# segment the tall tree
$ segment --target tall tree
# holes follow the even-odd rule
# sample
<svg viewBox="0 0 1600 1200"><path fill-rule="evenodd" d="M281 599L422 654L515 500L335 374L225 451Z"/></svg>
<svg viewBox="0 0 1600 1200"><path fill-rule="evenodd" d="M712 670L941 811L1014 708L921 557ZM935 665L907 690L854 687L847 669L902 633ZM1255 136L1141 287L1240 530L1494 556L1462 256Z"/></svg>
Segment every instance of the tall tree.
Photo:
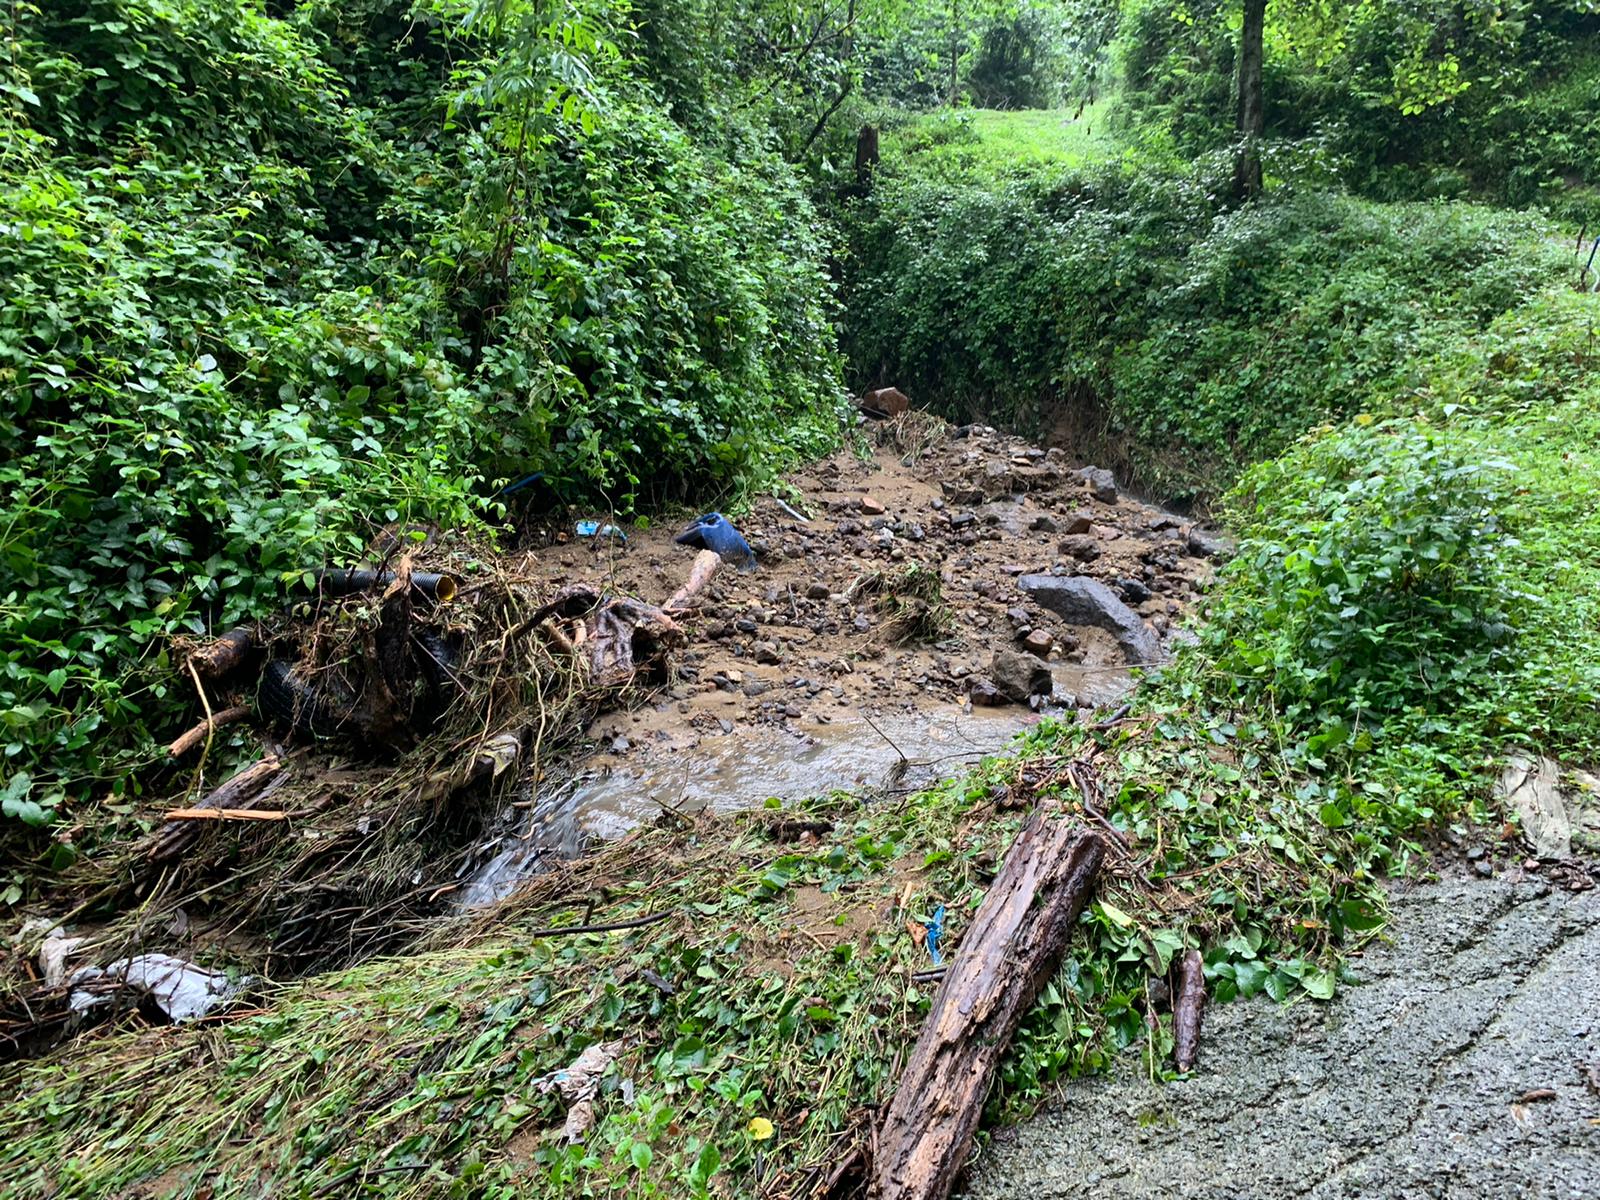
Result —
<svg viewBox="0 0 1600 1200"><path fill-rule="evenodd" d="M1236 129L1239 140L1233 183L1234 194L1240 199L1255 196L1263 188L1259 146L1264 127L1263 86L1264 32L1267 0L1243 0L1243 23L1240 37Z"/></svg>

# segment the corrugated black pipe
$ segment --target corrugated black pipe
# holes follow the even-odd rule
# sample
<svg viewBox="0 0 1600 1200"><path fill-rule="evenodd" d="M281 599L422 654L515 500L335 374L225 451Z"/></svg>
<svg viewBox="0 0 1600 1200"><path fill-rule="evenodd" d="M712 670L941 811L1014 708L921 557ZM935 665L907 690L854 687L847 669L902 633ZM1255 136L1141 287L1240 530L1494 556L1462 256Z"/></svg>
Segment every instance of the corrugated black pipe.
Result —
<svg viewBox="0 0 1600 1200"><path fill-rule="evenodd" d="M318 589L326 596L342 596L385 588L396 579L394 571L379 571L371 569L326 569L318 573ZM447 575L414 571L410 576L411 587L434 601L449 602L457 594L458 584L454 578Z"/></svg>

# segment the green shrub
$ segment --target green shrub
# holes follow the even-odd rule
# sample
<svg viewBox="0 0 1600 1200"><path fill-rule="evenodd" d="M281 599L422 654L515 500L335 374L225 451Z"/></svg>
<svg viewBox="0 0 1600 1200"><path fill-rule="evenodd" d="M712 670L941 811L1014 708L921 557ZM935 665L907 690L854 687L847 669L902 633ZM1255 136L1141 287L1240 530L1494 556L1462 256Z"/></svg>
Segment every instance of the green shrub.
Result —
<svg viewBox="0 0 1600 1200"><path fill-rule="evenodd" d="M952 416L981 416L1056 437L1080 455L1099 458L1164 498L1195 500L1219 495L1246 466L1279 452L1306 429L1408 386L1418 359L1517 305L1566 264L1537 219L1461 205L1380 206L1317 190L1282 192L1241 210L1220 208L1206 173L1105 170L1083 177L1057 169L1019 170L998 179L981 170L951 177L949 157L939 154L926 171L920 159L886 175L872 197L850 213L852 251L845 344L858 386L892 383Z"/></svg>
<svg viewBox="0 0 1600 1200"><path fill-rule="evenodd" d="M836 435L840 392L822 240L800 182L748 123L705 145L668 118L617 45L627 37L628 8L604 0L564 7L371 0L267 6L256 0L66 0L16 10L0 111L0 419L0 732L11 813L41 823L69 799L121 791L190 690L172 692L162 647L171 633L212 630L281 605L285 585L326 560L352 560L384 523L494 521L498 484L540 470L563 498L630 508L747 488Z"/></svg>

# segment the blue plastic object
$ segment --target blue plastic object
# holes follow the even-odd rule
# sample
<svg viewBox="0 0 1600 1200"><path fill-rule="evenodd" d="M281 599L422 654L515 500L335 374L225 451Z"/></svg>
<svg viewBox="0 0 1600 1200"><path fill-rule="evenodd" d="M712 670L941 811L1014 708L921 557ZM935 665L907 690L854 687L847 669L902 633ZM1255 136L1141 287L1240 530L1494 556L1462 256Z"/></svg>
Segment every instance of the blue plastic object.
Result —
<svg viewBox="0 0 1600 1200"><path fill-rule="evenodd" d="M937 965L941 964L942 960L938 945L942 935L946 908L941 904L936 910L926 927L927 931L926 944L933 964Z"/></svg>
<svg viewBox="0 0 1600 1200"><path fill-rule="evenodd" d="M608 524L602 526L595 520L580 520L575 525L575 532L581 537L611 537L618 538L624 542L628 540L626 532L616 525Z"/></svg>
<svg viewBox="0 0 1600 1200"><path fill-rule="evenodd" d="M701 516L675 539L677 543L716 551L725 561L734 562L741 571L755 570L755 556L748 544L730 522L720 512L712 512Z"/></svg>

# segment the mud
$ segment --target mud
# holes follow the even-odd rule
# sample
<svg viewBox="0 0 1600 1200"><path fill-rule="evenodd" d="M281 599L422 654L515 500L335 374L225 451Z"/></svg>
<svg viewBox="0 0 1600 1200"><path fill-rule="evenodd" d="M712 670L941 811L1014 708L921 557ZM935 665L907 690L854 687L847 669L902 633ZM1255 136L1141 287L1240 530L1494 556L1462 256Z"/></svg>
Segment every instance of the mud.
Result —
<svg viewBox="0 0 1600 1200"><path fill-rule="evenodd" d="M878 442L867 455L846 449L789 477L788 501L811 519L795 521L773 497L761 497L737 525L757 552L759 567L745 574L724 567L687 623L692 637L676 682L649 707L598 721L590 734L610 758L696 749L698 740L763 725L814 736L860 710L872 715L915 714L946 705L970 709L970 679L987 672L996 649L1019 649L1030 632L1049 637L1059 705L1089 707L1116 702L1130 685L1124 657L1102 630L1067 626L1023 595L1015 581L1027 572L1089 575L1118 591L1158 637L1168 639L1211 575L1210 547L1180 518L1128 496L1091 487L1060 450L1046 451L980 426L960 432L915 413L912 426L868 426ZM680 584L694 552L673 542L679 524L663 523L619 541L574 539L570 545L530 551L526 570L558 587L574 582L605 582L659 602ZM899 644L873 597L852 588L871 573L900 571L913 562L938 571L950 620L948 634L929 644Z"/></svg>
<svg viewBox="0 0 1600 1200"><path fill-rule="evenodd" d="M1102 472L1079 472L1060 450L1046 451L981 426L957 430L915 412L900 422L867 425L863 441L789 477L786 502L763 496L736 524L758 555L753 572L724 566L684 624L690 637L673 682L642 705L609 714L590 727L591 750L563 769L564 781L508 810L458 895L467 905L498 898L548 860L670 812L728 811L826 793L926 786L1004 745L1044 713L1069 716L1118 703L1136 682L1119 645L1103 629L1066 625L1022 593L1016 580L1025 573L1081 574L1106 583L1138 613L1154 637L1167 640L1209 578L1214 546L1195 538L1187 521L1115 490ZM580 582L663 601L681 582L695 552L673 541L682 524L667 522L620 537L582 538L529 550L517 570L556 589ZM863 580L913 565L937 572L948 627L932 642L904 642ZM997 699L981 686L998 650L1024 650L1032 634L1033 653L1048 662L1054 690L1026 705L974 706L973 699ZM592 527L611 525L598 513Z"/></svg>
<svg viewBox="0 0 1600 1200"><path fill-rule="evenodd" d="M1199 1072L1181 1083L1153 1084L1141 1072L1137 1053L1123 1055L1110 1075L1071 1083L1055 1109L996 1138L976 1166L965 1193L974 1200L1153 1197L1406 1198L1585 1200L1600 1197L1600 893L1555 891L1536 877L1516 871L1502 878L1440 881L1395 891L1392 941L1372 947L1352 963L1361 981L1325 1006L1303 1001L1283 1008L1263 999L1208 1010Z"/></svg>

